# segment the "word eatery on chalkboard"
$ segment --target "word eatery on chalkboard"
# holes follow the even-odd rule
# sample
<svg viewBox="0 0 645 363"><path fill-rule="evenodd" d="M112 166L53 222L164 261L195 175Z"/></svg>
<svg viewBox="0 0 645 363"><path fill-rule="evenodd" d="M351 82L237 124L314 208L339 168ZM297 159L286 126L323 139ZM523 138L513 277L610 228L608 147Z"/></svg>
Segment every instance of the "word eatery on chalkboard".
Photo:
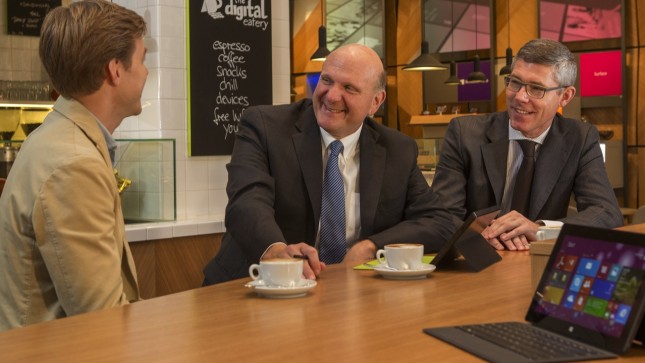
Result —
<svg viewBox="0 0 645 363"><path fill-rule="evenodd" d="M248 3L244 4L244 1L239 1L229 0L229 4L224 7L224 14L229 15L234 15L238 21L242 21L243 25L260 28L265 31L269 24L269 20L262 20L268 18L264 4L264 1L259 1L257 5L253 5L251 0L248 0ZM202 10L206 10L214 19L219 19L225 17L219 10L222 6L223 0L205 0Z"/></svg>

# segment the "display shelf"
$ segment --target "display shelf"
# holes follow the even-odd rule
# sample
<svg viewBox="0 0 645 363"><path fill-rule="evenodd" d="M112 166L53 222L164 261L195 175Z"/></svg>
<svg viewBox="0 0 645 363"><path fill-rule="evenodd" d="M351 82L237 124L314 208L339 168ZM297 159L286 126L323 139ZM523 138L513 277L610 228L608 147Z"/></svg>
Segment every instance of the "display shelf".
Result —
<svg viewBox="0 0 645 363"><path fill-rule="evenodd" d="M622 96L596 96L592 97L581 97L581 108L622 108L623 99Z"/></svg>
<svg viewBox="0 0 645 363"><path fill-rule="evenodd" d="M469 113L467 114L451 114L429 115L416 115L411 117L410 125L423 127L423 138L430 139L439 139L444 137L448 125L451 120L456 117L471 115L478 115L474 113Z"/></svg>
<svg viewBox="0 0 645 363"><path fill-rule="evenodd" d="M28 108L49 109L53 108L54 101L18 101L0 100L0 108Z"/></svg>
<svg viewBox="0 0 645 363"><path fill-rule="evenodd" d="M413 115L411 118L410 125L447 125L453 118L462 116L471 115L477 115L473 113L469 113L467 114L448 114L426 115Z"/></svg>

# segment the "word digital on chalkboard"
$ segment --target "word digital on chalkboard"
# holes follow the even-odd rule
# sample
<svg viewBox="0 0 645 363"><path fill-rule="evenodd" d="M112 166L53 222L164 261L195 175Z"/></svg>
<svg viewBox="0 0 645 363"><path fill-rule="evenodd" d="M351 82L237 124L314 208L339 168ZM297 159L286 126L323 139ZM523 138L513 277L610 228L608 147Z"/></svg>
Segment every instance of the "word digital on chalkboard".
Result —
<svg viewBox="0 0 645 363"><path fill-rule="evenodd" d="M272 104L271 0L188 0L188 19L189 95L188 108L190 137L189 144L189 154L193 156L216 155L231 155L235 138L243 111L251 105Z"/></svg>
<svg viewBox="0 0 645 363"><path fill-rule="evenodd" d="M39 36L43 20L49 11L54 8L61 6L61 0L7 0L7 15L8 33L12 35L18 35Z"/></svg>

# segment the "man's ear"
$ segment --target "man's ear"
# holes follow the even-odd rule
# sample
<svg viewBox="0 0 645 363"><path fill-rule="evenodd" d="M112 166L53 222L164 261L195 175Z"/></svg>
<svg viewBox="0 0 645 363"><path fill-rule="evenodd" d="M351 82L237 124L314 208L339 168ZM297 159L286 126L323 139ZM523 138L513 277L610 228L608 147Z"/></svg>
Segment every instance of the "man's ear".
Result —
<svg viewBox="0 0 645 363"><path fill-rule="evenodd" d="M375 114L378 109L384 101L386 97L386 93L384 90L380 90L374 95L370 109L370 115L371 115Z"/></svg>
<svg viewBox="0 0 645 363"><path fill-rule="evenodd" d="M567 105L574 97L576 93L576 91L575 87L567 87L563 92L561 96L560 102L560 106L563 107Z"/></svg>
<svg viewBox="0 0 645 363"><path fill-rule="evenodd" d="M120 63L116 58L114 59L113 59L107 64L106 69L106 78L109 83L113 85L118 85L120 82L121 72L121 68Z"/></svg>

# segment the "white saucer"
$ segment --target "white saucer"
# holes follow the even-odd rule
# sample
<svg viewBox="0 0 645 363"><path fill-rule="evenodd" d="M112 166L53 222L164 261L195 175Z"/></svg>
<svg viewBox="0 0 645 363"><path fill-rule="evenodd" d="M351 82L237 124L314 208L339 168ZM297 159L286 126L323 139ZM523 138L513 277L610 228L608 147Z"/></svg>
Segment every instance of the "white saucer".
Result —
<svg viewBox="0 0 645 363"><path fill-rule="evenodd" d="M272 298L291 298L304 296L311 289L317 285L317 282L313 280L303 279L297 287L282 287L266 286L261 280L255 280L248 283L244 286L252 289L260 295Z"/></svg>
<svg viewBox="0 0 645 363"><path fill-rule="evenodd" d="M374 270L386 278L393 279L421 279L426 277L430 273L436 269L436 266L431 264L423 264L420 269L412 270L398 270L390 268L383 264L380 264L373 267Z"/></svg>

